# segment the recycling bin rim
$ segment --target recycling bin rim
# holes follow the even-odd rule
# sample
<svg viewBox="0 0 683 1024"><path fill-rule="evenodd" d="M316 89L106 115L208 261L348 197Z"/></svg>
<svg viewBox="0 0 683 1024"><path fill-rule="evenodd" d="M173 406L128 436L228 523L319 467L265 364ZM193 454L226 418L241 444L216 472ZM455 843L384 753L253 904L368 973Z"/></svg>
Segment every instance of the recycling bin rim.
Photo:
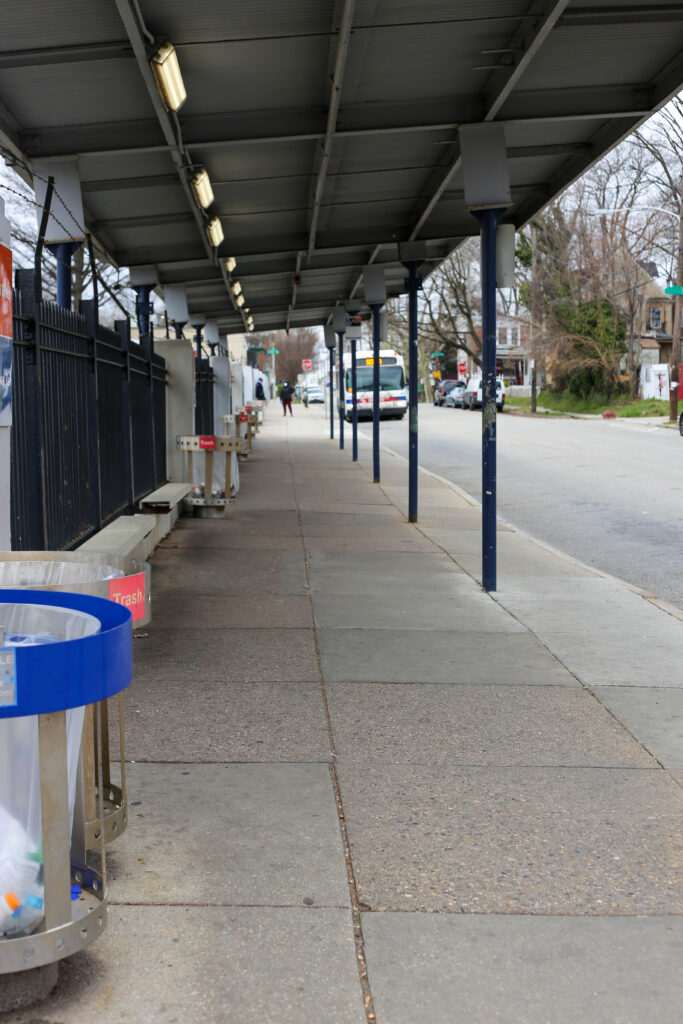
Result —
<svg viewBox="0 0 683 1024"><path fill-rule="evenodd" d="M133 675L132 652L132 617L128 609L110 600L77 593L27 590L23 589L1 589L0 594L0 617L3 604L47 605L94 615L102 623L100 632L87 637L36 646L11 648L15 659L16 703L0 706L0 719L51 713L98 702L118 693L129 685Z"/></svg>

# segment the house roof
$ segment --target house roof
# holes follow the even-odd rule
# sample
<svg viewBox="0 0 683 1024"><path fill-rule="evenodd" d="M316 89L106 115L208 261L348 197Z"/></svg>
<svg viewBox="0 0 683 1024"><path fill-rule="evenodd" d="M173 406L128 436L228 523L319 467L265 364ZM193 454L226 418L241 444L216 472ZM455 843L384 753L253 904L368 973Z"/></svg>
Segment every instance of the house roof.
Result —
<svg viewBox="0 0 683 1024"><path fill-rule="evenodd" d="M336 300L361 298L361 268L371 262L384 266L390 295L404 291L405 272L397 257L399 241L424 240L429 270L479 227L465 207L458 130L464 124L492 120L504 123L513 201L504 219L520 227L551 198L683 86L683 11L680 4L653 0L457 0L253 0L239 5L203 0L23 0L4 9L0 61L0 145L19 158L78 157L87 225L119 265L153 267L159 283L185 283L190 309L217 320L223 333L243 330L243 316L234 303L224 259L231 255L257 330L324 322ZM149 55L164 38L176 46L188 97L177 117L163 108L148 63ZM188 179L199 165L208 170L226 240L217 251L207 244L204 215L194 199Z"/></svg>

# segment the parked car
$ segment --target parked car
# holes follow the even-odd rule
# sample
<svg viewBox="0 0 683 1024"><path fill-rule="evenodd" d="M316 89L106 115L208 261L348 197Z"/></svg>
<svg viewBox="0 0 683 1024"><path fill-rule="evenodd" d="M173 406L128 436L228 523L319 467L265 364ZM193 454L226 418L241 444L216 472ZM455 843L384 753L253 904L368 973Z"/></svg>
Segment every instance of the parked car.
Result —
<svg viewBox="0 0 683 1024"><path fill-rule="evenodd" d="M317 385L307 385L303 391L303 402L306 407L310 404L324 404L324 395L322 389Z"/></svg>
<svg viewBox="0 0 683 1024"><path fill-rule="evenodd" d="M469 377L463 397L463 406L471 410L482 406L483 390L483 381L481 376ZM505 384L502 378L496 378L496 406L499 411L503 411L506 395L506 389Z"/></svg>
<svg viewBox="0 0 683 1024"><path fill-rule="evenodd" d="M449 392L450 392L457 382L453 380L445 380L435 387L434 392L434 405L440 406L445 404L445 400Z"/></svg>
<svg viewBox="0 0 683 1024"><path fill-rule="evenodd" d="M464 381L456 381L446 396L445 403L444 403L446 407L456 407L463 408L463 396L465 391L466 385Z"/></svg>

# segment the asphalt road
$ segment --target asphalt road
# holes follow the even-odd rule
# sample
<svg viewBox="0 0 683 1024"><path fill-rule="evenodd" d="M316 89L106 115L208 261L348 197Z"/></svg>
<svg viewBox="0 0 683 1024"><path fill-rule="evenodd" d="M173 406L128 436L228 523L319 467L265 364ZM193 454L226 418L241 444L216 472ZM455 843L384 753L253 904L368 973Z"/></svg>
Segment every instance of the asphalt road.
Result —
<svg viewBox="0 0 683 1024"><path fill-rule="evenodd" d="M591 565L641 587L683 608L683 438L674 430L643 421L533 417L505 413L498 417L498 513L508 522ZM476 498L481 498L481 412L420 406L419 463L461 487ZM382 443L407 456L407 420L382 422ZM362 430L369 433L372 429L365 423Z"/></svg>

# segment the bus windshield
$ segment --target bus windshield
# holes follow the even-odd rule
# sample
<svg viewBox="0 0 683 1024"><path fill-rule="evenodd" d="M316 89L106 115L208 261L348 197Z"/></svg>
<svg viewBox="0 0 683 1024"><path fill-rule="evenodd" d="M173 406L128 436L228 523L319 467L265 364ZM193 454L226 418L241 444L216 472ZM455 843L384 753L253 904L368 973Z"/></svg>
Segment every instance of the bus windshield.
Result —
<svg viewBox="0 0 683 1024"><path fill-rule="evenodd" d="M403 368L397 365L389 365L379 367L380 387L381 391L405 389L405 380ZM373 386L373 368L366 366L356 368L357 391L371 391ZM352 376L350 368L346 374L346 389L352 389Z"/></svg>

